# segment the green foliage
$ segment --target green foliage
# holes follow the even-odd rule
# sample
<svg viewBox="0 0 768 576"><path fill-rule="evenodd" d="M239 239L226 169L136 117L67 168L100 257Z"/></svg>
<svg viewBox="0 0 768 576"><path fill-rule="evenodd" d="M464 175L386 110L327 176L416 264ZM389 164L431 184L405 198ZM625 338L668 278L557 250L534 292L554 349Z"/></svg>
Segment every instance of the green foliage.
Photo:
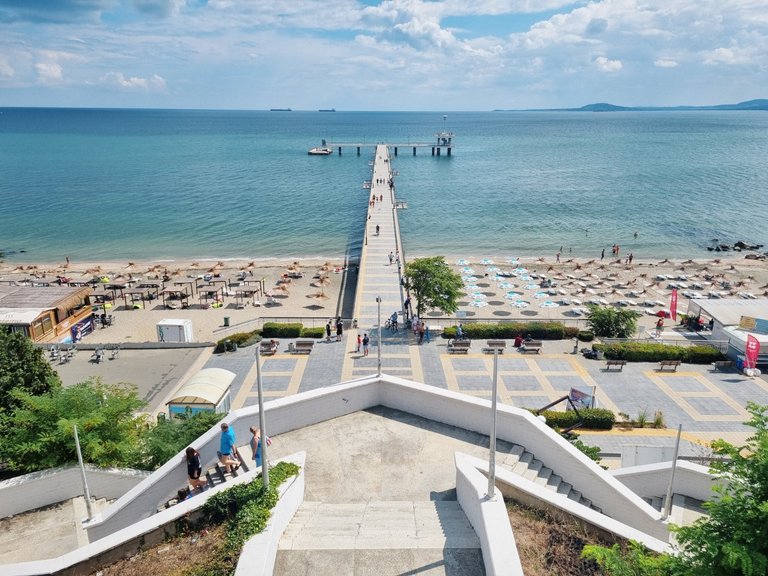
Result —
<svg viewBox="0 0 768 576"><path fill-rule="evenodd" d="M601 454L601 448L597 446L589 446L579 439L577 435L573 433L569 433L568 435L561 435L575 447L586 455L592 460L599 464L601 461L600 452Z"/></svg>
<svg viewBox="0 0 768 576"><path fill-rule="evenodd" d="M618 309L593 305L588 305L589 311L587 318L587 322L593 334L600 337L621 338L628 338L634 335L637 329L637 320L641 314L634 311L625 309Z"/></svg>
<svg viewBox="0 0 768 576"><path fill-rule="evenodd" d="M580 332L579 327L569 326L564 326L564 333L563 337L566 339L572 339L577 337Z"/></svg>
<svg viewBox="0 0 768 576"><path fill-rule="evenodd" d="M537 340L559 340L564 338L565 331L562 324L555 322L546 323L538 322L523 323L507 322L495 324L491 323L472 323L462 324L464 336L471 339L512 339L519 335L524 336L528 335ZM443 338L454 338L456 334L456 326L444 328Z"/></svg>
<svg viewBox="0 0 768 576"><path fill-rule="evenodd" d="M658 555L649 551L640 543L631 541L625 550L618 543L609 548L597 545L587 545L582 552L582 557L594 560L610 576L663 576L670 573L669 569L670 557L666 555Z"/></svg>
<svg viewBox="0 0 768 576"><path fill-rule="evenodd" d="M583 420L582 429L603 430L611 430L615 422L615 416L610 410L598 408L586 408L578 410ZM553 428L563 429L575 425L579 420L575 411L571 410L565 411L557 411L547 410L540 413L546 418L547 425Z"/></svg>
<svg viewBox="0 0 768 576"><path fill-rule="evenodd" d="M60 387L61 383L58 375L46 359L44 351L33 344L32 340L20 333L9 333L0 329L0 418L10 416L19 404L18 397L11 392L17 390L34 395L43 394ZM0 424L0 435L5 427Z"/></svg>
<svg viewBox="0 0 768 576"><path fill-rule="evenodd" d="M209 412L199 412L195 414L184 414L160 421L157 425L148 429L143 436L140 455L134 465L142 469L153 470L161 466L188 446L195 440L221 420L224 414Z"/></svg>
<svg viewBox="0 0 768 576"><path fill-rule="evenodd" d="M594 335L592 332L588 331L579 331L577 335L579 341L586 342L590 342L594 340Z"/></svg>
<svg viewBox="0 0 768 576"><path fill-rule="evenodd" d="M718 350L710 346L675 346L656 343L622 342L623 343L597 344L592 345L594 349L603 351L606 359L619 359L631 362L657 362L663 360L679 360L686 363L697 364L707 364L724 358L723 354Z"/></svg>
<svg viewBox="0 0 768 576"><path fill-rule="evenodd" d="M303 326L301 323L288 323L266 322L263 326L261 333L263 338L295 338L300 337Z"/></svg>
<svg viewBox="0 0 768 576"><path fill-rule="evenodd" d="M261 340L260 330L253 330L255 331L247 332L235 333L217 341L214 353L218 354L227 351L232 351L234 348L233 343L238 347L245 347L253 345ZM228 343L230 343L230 348L225 349Z"/></svg>
<svg viewBox="0 0 768 576"><path fill-rule="evenodd" d="M305 338L310 338L317 339L325 337L324 326L319 326L317 327L312 327L302 328L300 335L300 337Z"/></svg>
<svg viewBox="0 0 768 576"><path fill-rule="evenodd" d="M143 418L134 416L134 412L145 404L138 397L134 387L105 385L96 379L65 388L59 387L38 396L17 390L13 394L20 407L5 421L6 429L0 445L0 460L5 461L12 471L28 472L58 466L77 461L72 426L77 425L84 461L103 467L123 465L135 461L139 448L139 437L143 427Z"/></svg>
<svg viewBox="0 0 768 576"><path fill-rule="evenodd" d="M715 455L725 459L713 464L713 471L721 477L714 489L716 496L705 505L710 516L701 518L692 525L677 529L677 538L681 551L674 561L679 574L692 574L706 576L761 576L768 573L768 408L749 401L747 409L753 417L746 424L756 430L744 446L735 446L723 440L713 442L712 447Z"/></svg>
<svg viewBox="0 0 768 576"><path fill-rule="evenodd" d="M420 318L427 310L438 309L448 315L458 310L458 299L463 293L463 282L460 275L453 271L441 255L437 257L421 258L413 260L405 265L406 288L412 292L416 300L416 313Z"/></svg>

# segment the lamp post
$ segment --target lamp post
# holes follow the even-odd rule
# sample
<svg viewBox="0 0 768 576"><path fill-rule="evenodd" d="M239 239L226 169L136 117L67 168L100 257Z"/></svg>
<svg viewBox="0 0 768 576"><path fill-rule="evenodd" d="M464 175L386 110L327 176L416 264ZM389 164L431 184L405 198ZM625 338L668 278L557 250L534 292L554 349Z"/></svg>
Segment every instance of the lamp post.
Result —
<svg viewBox="0 0 768 576"><path fill-rule="evenodd" d="M269 488L269 468L267 454L267 440L268 436L265 423L265 417L263 403L263 398L262 381L260 365L260 346L255 346L255 354L257 374L257 386L259 413L259 425L261 433L260 450L262 466L262 481L264 488ZM257 445L254 449L258 449Z"/></svg>
<svg viewBox="0 0 768 576"><path fill-rule="evenodd" d="M93 514L90 494L87 482L86 473L82 456L77 429L76 423L73 427L75 444L76 444L76 451L81 474L82 484L83 482L84 495L89 521L93 519Z"/></svg>
<svg viewBox="0 0 768 576"><path fill-rule="evenodd" d="M381 349L381 341L382 337L381 332L381 296L376 296L377 308L378 319L377 328L378 337L377 348L377 375L381 378L382 372Z"/></svg>
<svg viewBox="0 0 768 576"><path fill-rule="evenodd" d="M494 353L493 372L492 391L491 410L492 414L489 447L489 469L487 495L488 499L494 499L495 495L495 463L496 439L497 399L497 387L498 365L498 349L494 348Z"/></svg>

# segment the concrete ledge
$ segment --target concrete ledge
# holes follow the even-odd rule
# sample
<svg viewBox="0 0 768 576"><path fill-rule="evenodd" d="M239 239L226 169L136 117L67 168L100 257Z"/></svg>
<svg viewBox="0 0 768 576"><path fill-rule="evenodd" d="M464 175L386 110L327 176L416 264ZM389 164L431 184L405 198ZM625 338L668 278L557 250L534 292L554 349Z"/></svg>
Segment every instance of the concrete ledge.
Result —
<svg viewBox="0 0 768 576"><path fill-rule="evenodd" d="M0 517L7 517L64 501L83 495L83 487L79 466L71 465L30 473L0 482ZM86 465L86 475L90 493L95 498L117 499L151 475L149 472L136 470L111 468L107 469Z"/></svg>
<svg viewBox="0 0 768 576"><path fill-rule="evenodd" d="M645 498L662 496L666 494L671 473L672 461L658 463L629 467L611 471L612 475L641 497ZM686 461L678 460L673 486L672 494L680 494L704 501L711 499L713 495L712 488L717 482L727 482L727 478L719 478L709 473L709 468Z"/></svg>
<svg viewBox="0 0 768 576"><path fill-rule="evenodd" d="M2 565L2 576L38 576L43 575L72 576L95 573L100 568L132 555L144 548L159 544L177 533L177 521L184 517L193 522L199 518L200 510L210 497L235 485L251 482L258 474L258 470L252 470L188 500L184 501L88 545L53 559ZM295 498L287 503L288 511L283 511L280 501L273 514L279 514L281 519L292 517L297 506ZM303 470L306 454L301 452L280 460L298 464ZM300 494L303 501L303 474Z"/></svg>
<svg viewBox="0 0 768 576"><path fill-rule="evenodd" d="M456 473L456 485L458 502L472 525L480 541L485 570L488 576L504 575L517 576L524 576L515 540L504 501L500 493L493 500L487 499L487 477L480 473L473 464L474 460L465 454L455 453Z"/></svg>
<svg viewBox="0 0 768 576"><path fill-rule="evenodd" d="M497 486L504 496L528 506L546 511L557 517L566 517L580 522L586 529L599 534L608 534L640 542L651 550L658 552L672 552L668 543L626 524L552 491L509 470L497 468L496 473ZM468 455L463 455L468 465L485 474L487 484L488 462Z"/></svg>
<svg viewBox="0 0 768 576"><path fill-rule="evenodd" d="M280 487L280 498L264 531L250 539L242 549L234 576L271 576L273 573L279 542L285 530L303 501L305 492L305 467L306 451L295 454L296 459L292 461L301 467L298 477L292 477Z"/></svg>

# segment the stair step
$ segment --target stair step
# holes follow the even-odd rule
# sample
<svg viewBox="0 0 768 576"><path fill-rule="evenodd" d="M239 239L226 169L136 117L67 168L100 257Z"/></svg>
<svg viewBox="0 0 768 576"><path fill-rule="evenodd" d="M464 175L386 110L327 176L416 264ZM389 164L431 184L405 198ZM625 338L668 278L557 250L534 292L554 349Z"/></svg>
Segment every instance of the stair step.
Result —
<svg viewBox="0 0 768 576"><path fill-rule="evenodd" d="M510 451L502 456L500 460L500 464L512 470L518 462L520 457L525 451L523 447L519 445L513 445Z"/></svg>
<svg viewBox="0 0 768 576"><path fill-rule="evenodd" d="M572 486L570 483L566 482L561 482L557 489L557 493L567 495L572 490Z"/></svg>
<svg viewBox="0 0 768 576"><path fill-rule="evenodd" d="M540 470L537 476L534 480L535 483L543 486L547 486L549 480L553 473L553 471L550 467L543 466Z"/></svg>
<svg viewBox="0 0 768 576"><path fill-rule="evenodd" d="M523 475L528 468L529 464L533 461L534 457L532 453L525 451L520 457L518 463L514 466L513 471L518 474Z"/></svg>
<svg viewBox="0 0 768 576"><path fill-rule="evenodd" d="M539 460L534 459L528 466L528 469L523 473L523 477L529 480L533 481L537 477L539 472L543 467L543 463Z"/></svg>
<svg viewBox="0 0 768 576"><path fill-rule="evenodd" d="M579 502L581 501L582 495L580 491L573 489L567 494L568 498L574 501Z"/></svg>
<svg viewBox="0 0 768 576"><path fill-rule="evenodd" d="M562 481L562 476L553 473L550 477L546 486L550 490L557 492Z"/></svg>

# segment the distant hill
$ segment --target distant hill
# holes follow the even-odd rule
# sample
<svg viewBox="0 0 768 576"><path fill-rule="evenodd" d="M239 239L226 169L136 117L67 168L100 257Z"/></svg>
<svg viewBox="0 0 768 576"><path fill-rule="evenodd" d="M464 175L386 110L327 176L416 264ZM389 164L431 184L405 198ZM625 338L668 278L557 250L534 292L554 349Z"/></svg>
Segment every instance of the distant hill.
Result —
<svg viewBox="0 0 768 576"><path fill-rule="evenodd" d="M768 99L755 99L734 104L726 104L706 106L685 106L663 107L628 107L616 105L608 103L595 103L586 105L579 108L516 110L519 111L573 111L596 112L639 111L671 111L704 110L761 110L768 111ZM496 111L516 111L514 110L493 110Z"/></svg>

